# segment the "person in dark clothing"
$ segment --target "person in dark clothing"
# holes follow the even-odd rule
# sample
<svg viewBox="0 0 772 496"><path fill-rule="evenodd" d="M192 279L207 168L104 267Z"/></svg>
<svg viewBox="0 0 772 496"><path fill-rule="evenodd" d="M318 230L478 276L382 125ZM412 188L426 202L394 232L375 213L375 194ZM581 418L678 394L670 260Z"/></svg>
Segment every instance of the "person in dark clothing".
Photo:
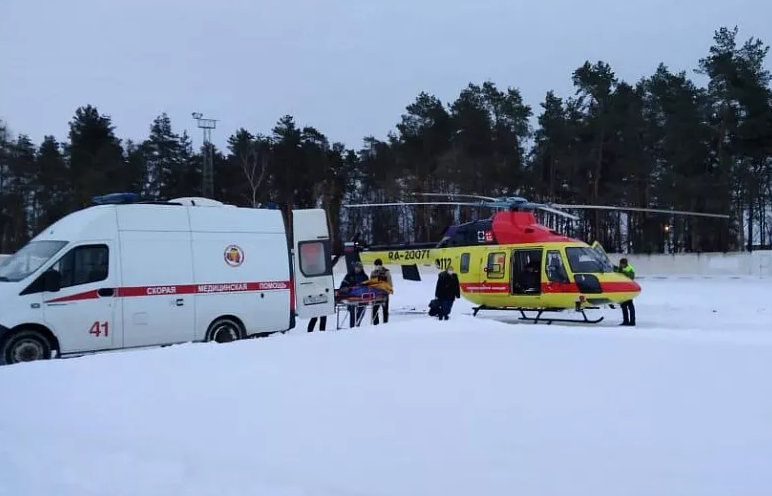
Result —
<svg viewBox="0 0 772 496"><path fill-rule="evenodd" d="M344 278L341 283L340 289L342 290L363 284L365 282L369 279L367 275L364 271L363 266L361 262L356 262L353 267L353 271L349 272ZM350 327L359 326L366 309L364 306L360 306L354 307L353 305L348 307Z"/></svg>
<svg viewBox="0 0 772 496"><path fill-rule="evenodd" d="M538 262L531 262L526 265L523 271L519 274L517 282L518 282L518 290L524 293L538 292L539 288L540 278L539 270L540 268Z"/></svg>
<svg viewBox="0 0 772 496"><path fill-rule="evenodd" d="M636 326L636 318L633 300L629 300L621 303L621 307L623 315L623 319L622 326ZM633 280L635 279L635 271L632 265L629 264L627 258L621 258L618 266L614 267L615 271L624 275Z"/></svg>
<svg viewBox="0 0 772 496"><path fill-rule="evenodd" d="M311 318L308 324L307 328L307 332L313 332L315 326L318 320L319 322L319 331L326 331L327 316L322 316L319 318L315 317ZM337 262L341 256L340 254L334 256L331 262L331 267L334 267Z"/></svg>
<svg viewBox="0 0 772 496"><path fill-rule="evenodd" d="M322 316L318 318L316 317L311 318L308 324L307 332L313 332L316 323L318 319L320 324L319 327L320 332L326 330L327 316Z"/></svg>
<svg viewBox="0 0 772 496"><path fill-rule="evenodd" d="M452 267L449 266L439 274L435 290L435 297L439 302L439 309L438 316L439 320L448 320L454 301L460 298L460 285L458 277L454 272Z"/></svg>

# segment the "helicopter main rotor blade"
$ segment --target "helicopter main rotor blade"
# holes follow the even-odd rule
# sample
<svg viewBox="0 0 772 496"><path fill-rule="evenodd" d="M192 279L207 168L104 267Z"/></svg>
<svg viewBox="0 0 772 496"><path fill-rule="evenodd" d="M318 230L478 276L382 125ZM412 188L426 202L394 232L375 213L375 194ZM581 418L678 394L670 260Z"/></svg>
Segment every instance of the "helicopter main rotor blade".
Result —
<svg viewBox="0 0 772 496"><path fill-rule="evenodd" d="M490 206L483 202L478 203L468 202L387 202L385 203L370 203L360 204L342 205L343 208L354 208L377 207L409 206L416 205L448 205L465 206L486 207Z"/></svg>
<svg viewBox="0 0 772 496"><path fill-rule="evenodd" d="M448 194L440 193L411 193L411 195L416 196L438 197L459 198L469 198L490 201L496 201L497 198L478 195L464 194L454 194L450 193Z"/></svg>
<svg viewBox="0 0 772 496"><path fill-rule="evenodd" d="M639 207L623 207L596 205L573 205L551 204L554 207L568 209L593 209L619 211L634 211L641 212L660 213L676 215L697 216L715 218L719 218L730 219L729 215L676 210L647 208Z"/></svg>
<svg viewBox="0 0 772 496"><path fill-rule="evenodd" d="M512 204L507 202L495 201L482 201L480 202L395 202L373 203L342 205L343 208L394 207L424 205L438 206L440 205L481 207L487 208L504 209L512 208ZM523 203L515 206L522 209L529 210L540 209L573 220L579 220L581 217L556 209L549 205Z"/></svg>
<svg viewBox="0 0 772 496"><path fill-rule="evenodd" d="M552 207L548 205L539 205L537 208L541 210L573 220L579 220L581 217L557 209Z"/></svg>

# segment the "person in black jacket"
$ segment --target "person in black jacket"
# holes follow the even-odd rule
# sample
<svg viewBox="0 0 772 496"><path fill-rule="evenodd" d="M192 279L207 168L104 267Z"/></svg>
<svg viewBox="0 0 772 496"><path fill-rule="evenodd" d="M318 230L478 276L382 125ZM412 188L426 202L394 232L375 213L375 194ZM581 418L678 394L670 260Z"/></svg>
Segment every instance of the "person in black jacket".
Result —
<svg viewBox="0 0 772 496"><path fill-rule="evenodd" d="M635 308L633 300L629 300L621 303L621 307L623 314L623 319L622 326L636 326L636 321ZM614 266L614 271L622 274L632 280L635 280L635 271L633 266L629 264L627 258L621 258L618 266Z"/></svg>
<svg viewBox="0 0 772 496"><path fill-rule="evenodd" d="M438 316L439 320L448 320L454 301L460 297L460 285L458 277L454 272L452 267L449 266L439 274L435 290L435 297L439 303L439 309Z"/></svg>
<svg viewBox="0 0 772 496"><path fill-rule="evenodd" d="M311 318L308 324L307 328L307 332L313 332L315 326L318 320L319 322L319 331L325 331L327 322L327 316L322 316L319 318L315 317ZM334 267L341 256L340 254L334 256L331 262L331 267Z"/></svg>
<svg viewBox="0 0 772 496"><path fill-rule="evenodd" d="M315 326L318 320L320 322L319 329L321 331L326 331L327 317L322 315L320 318L312 317L309 321L307 328L307 332L313 332Z"/></svg>

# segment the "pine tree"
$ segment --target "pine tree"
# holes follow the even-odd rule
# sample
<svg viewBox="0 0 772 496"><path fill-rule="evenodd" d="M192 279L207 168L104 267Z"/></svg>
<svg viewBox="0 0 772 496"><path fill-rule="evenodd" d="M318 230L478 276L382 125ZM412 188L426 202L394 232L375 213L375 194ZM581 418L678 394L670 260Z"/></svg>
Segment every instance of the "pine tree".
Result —
<svg viewBox="0 0 772 496"><path fill-rule="evenodd" d="M499 88L493 81L467 85L448 106L428 92L421 92L406 108L394 131L379 139L368 135L357 153L310 125L299 126L289 114L280 119L267 137L255 129L239 129L229 140L225 153L214 148L215 198L237 205L254 206L276 201L283 209L321 205L327 210L335 244L358 233L362 240L382 243L438 240L446 225L488 215L480 209L435 207L343 210L345 202L380 202L420 198L421 192L525 196L547 202L656 207L732 214L732 221L688 217L576 209L583 220L571 223L546 214L539 220L570 235L623 251L700 251L751 248L772 244L772 77L765 66L768 47L755 37L740 43L737 28L716 30L709 52L697 65L710 82L702 89L683 72L675 72L661 64L652 75L632 83L620 80L606 62L586 62L573 72L574 95L545 94L533 134L528 122L532 111L515 87ZM69 141L60 144L50 135L37 147L23 134L14 139L0 120L0 248L14 249L32 234L71 211L89 205L93 195L114 191L136 191L151 199L201 195L202 150L194 150L187 133L176 134L166 113L155 118L145 141L120 143L110 119L92 106L79 107L70 124Z"/></svg>
<svg viewBox="0 0 772 496"><path fill-rule="evenodd" d="M125 191L129 185L124 164L124 155L120 140L115 136L115 130L110 117L99 113L96 107L90 105L76 109L74 119L70 122L69 143L65 147L70 173L70 183L73 187L72 202L69 207L70 211L90 206L93 196L118 191Z"/></svg>
<svg viewBox="0 0 772 496"><path fill-rule="evenodd" d="M36 220L36 231L39 231L50 225L68 213L68 209L72 202L73 191L69 184L70 173L61 146L53 136L46 136L37 151L37 183L39 187L37 198L39 213Z"/></svg>

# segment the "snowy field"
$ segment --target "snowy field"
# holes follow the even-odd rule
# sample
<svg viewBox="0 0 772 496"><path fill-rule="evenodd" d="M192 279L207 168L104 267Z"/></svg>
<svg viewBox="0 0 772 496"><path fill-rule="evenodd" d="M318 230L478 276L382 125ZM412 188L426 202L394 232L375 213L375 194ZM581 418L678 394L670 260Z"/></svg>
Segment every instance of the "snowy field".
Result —
<svg viewBox="0 0 772 496"><path fill-rule="evenodd" d="M513 496L768 496L772 483L772 280L642 280L643 293L637 301L638 328L620 328L621 312L608 310L606 321L593 327L526 324L509 315L468 315L470 305L461 300L448 323L404 312L414 307L423 311L433 292L434 277L418 284L396 278L392 323L375 327L307 334L302 320L294 333L224 345L196 344L1 367L0 375L0 495L17 496L157 496Z"/></svg>

